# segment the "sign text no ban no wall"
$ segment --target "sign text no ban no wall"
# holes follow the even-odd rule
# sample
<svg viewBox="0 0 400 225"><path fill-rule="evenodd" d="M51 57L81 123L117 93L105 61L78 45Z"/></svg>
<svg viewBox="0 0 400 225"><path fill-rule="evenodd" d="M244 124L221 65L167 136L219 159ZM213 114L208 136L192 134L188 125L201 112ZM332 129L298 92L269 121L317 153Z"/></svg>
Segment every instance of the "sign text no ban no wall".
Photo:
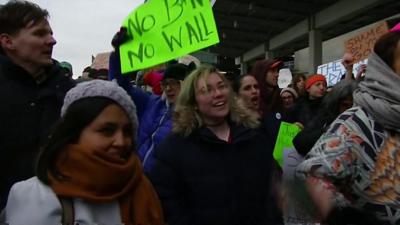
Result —
<svg viewBox="0 0 400 225"><path fill-rule="evenodd" d="M219 39L211 6L208 0L151 0L140 6L130 14L124 21L123 26L127 28L130 40L120 46L121 66L122 73L125 73L150 67L170 60L218 43Z"/></svg>

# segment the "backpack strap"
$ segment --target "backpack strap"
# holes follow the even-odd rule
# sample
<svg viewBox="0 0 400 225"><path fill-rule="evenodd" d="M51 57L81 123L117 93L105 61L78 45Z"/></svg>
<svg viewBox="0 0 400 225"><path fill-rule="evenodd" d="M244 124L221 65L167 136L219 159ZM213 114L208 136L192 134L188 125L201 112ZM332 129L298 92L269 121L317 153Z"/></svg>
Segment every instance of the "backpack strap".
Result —
<svg viewBox="0 0 400 225"><path fill-rule="evenodd" d="M63 197L59 196L57 196L61 204L62 208L62 220L61 218L62 225L74 225L74 215L73 200L70 198Z"/></svg>
<svg viewBox="0 0 400 225"><path fill-rule="evenodd" d="M3 223L5 224L5 219L6 221L5 216L5 208L1 210L0 217L0 224L4 224Z"/></svg>

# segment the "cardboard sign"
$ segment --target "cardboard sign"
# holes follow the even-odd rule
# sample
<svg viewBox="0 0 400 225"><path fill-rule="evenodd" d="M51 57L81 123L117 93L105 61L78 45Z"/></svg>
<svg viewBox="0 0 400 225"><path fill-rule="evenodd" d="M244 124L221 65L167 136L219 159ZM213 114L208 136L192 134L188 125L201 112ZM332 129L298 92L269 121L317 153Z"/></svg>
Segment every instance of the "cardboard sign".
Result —
<svg viewBox="0 0 400 225"><path fill-rule="evenodd" d="M209 0L150 0L139 7L130 14L123 23L123 27L127 28L130 40L120 46L121 68L122 73L125 73L150 67L187 54L215 44L219 42L218 35L211 6Z"/></svg>
<svg viewBox="0 0 400 225"><path fill-rule="evenodd" d="M104 52L106 53L101 53L97 54L93 61L91 65L91 68L99 70L102 69L109 69L109 58L111 53L109 52Z"/></svg>
<svg viewBox="0 0 400 225"><path fill-rule="evenodd" d="M325 76L327 81L327 85L329 86L333 86L334 85L340 81L342 76L346 74L346 70L344 67L341 62L343 60L339 59L329 63L318 66L317 73ZM362 64L367 64L368 60L364 58L364 60L358 62L353 65L353 75L356 76Z"/></svg>
<svg viewBox="0 0 400 225"><path fill-rule="evenodd" d="M354 62L358 62L364 59L368 58L369 55L372 51L375 43L379 37L388 32L388 26L386 22L382 22L376 26L347 40L345 42L345 51L350 53L352 54L354 58Z"/></svg>
<svg viewBox="0 0 400 225"><path fill-rule="evenodd" d="M288 148L293 147L292 139L302 130L296 125L284 122L281 122L280 127L275 145L273 153L274 160L275 159L282 168L283 164L283 158L284 148Z"/></svg>

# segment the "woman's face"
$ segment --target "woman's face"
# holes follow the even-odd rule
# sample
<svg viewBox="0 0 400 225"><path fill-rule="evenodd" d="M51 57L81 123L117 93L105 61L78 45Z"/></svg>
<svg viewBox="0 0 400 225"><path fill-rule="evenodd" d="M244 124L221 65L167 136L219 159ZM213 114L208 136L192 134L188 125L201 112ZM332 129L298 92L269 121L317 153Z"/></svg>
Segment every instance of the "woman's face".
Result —
<svg viewBox="0 0 400 225"><path fill-rule="evenodd" d="M238 96L243 100L247 107L252 108L250 109L258 110L259 108L259 97L260 93L258 83L254 77L252 76L246 76L244 77L243 77L240 83L240 87L238 92Z"/></svg>
<svg viewBox="0 0 400 225"><path fill-rule="evenodd" d="M268 70L265 77L267 85L272 87L276 87L278 84L277 85L278 80L279 72L277 68L273 69Z"/></svg>
<svg viewBox="0 0 400 225"><path fill-rule="evenodd" d="M105 152L112 156L121 158L125 158L131 154L132 148L132 125L125 111L119 106L115 104L112 104L103 109L103 110L88 126L84 128L81 134L77 145L90 153L97 151Z"/></svg>
<svg viewBox="0 0 400 225"><path fill-rule="evenodd" d="M394 53L394 60L393 65L395 73L399 75L400 77L400 40L397 44L397 47Z"/></svg>
<svg viewBox="0 0 400 225"><path fill-rule="evenodd" d="M305 81L301 76L300 78L296 84L297 89L299 90L303 90L304 89Z"/></svg>
<svg viewBox="0 0 400 225"><path fill-rule="evenodd" d="M308 95L309 93L309 98L313 100L314 99L319 99L323 97L326 93L326 91L327 87L325 82L321 81L318 81L310 86L308 90L307 88Z"/></svg>
<svg viewBox="0 0 400 225"><path fill-rule="evenodd" d="M164 79L166 80L161 81L161 86L169 103L170 103L174 104L180 92L181 87L181 83L179 80L170 78Z"/></svg>
<svg viewBox="0 0 400 225"><path fill-rule="evenodd" d="M224 121L229 112L229 102L228 97L229 93L229 89L227 85L217 73L210 73L207 78L201 78L197 81L195 98L197 103L198 110L206 125L213 125L218 124Z"/></svg>
<svg viewBox="0 0 400 225"><path fill-rule="evenodd" d="M294 104L294 97L290 92L286 91L282 93L281 96L284 108L287 109L293 106Z"/></svg>

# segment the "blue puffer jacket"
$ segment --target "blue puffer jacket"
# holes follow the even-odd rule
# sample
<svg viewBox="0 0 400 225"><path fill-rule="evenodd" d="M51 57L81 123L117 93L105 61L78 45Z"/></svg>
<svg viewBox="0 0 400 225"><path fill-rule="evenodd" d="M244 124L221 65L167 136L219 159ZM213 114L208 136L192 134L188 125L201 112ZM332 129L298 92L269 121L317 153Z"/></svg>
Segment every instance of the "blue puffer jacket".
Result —
<svg viewBox="0 0 400 225"><path fill-rule="evenodd" d="M114 52L110 55L109 68L109 79L116 79L120 86L126 90L136 105L139 124L137 142L136 140L138 154L142 162L145 172L149 171L153 164L153 150L167 135L172 130L172 121L171 117L173 109L171 105L163 97L150 94L139 88L133 87L130 83L128 77L122 76L120 69L120 58L118 54Z"/></svg>

